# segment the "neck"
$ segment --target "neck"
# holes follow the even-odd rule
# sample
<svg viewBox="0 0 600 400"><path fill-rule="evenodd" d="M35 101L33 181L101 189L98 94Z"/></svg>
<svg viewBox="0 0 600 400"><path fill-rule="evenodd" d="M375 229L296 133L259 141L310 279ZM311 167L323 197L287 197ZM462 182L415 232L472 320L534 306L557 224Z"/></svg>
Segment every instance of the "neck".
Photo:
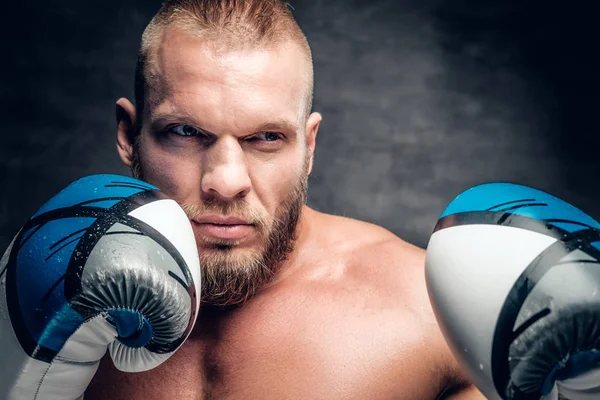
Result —
<svg viewBox="0 0 600 400"><path fill-rule="evenodd" d="M262 290L275 286L286 280L290 275L304 264L304 259L307 254L305 250L311 237L312 226L312 222L315 212L304 204L302 211L296 230L296 238L293 244L293 249L277 270L276 274L268 285L265 286Z"/></svg>

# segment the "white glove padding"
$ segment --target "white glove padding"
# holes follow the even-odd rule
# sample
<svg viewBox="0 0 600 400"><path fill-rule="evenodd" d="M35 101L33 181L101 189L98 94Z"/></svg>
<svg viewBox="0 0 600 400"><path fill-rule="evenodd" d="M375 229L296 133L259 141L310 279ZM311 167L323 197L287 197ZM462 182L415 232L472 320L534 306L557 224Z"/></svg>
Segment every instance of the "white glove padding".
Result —
<svg viewBox="0 0 600 400"><path fill-rule="evenodd" d="M440 326L452 351L475 385L488 399L539 399L545 396L551 397L562 391L572 400L600 398L600 380L588 379L596 376L600 355L600 224L576 208L546 193L524 186L498 183L478 186L459 195L443 213L428 244L426 262L426 277L430 298Z"/></svg>
<svg viewBox="0 0 600 400"><path fill-rule="evenodd" d="M594 368L575 377L555 382L555 384L551 392L547 395L543 397L543 400L560 400L559 393L561 394L561 397L571 400L596 400L600 398L600 391L598 387L600 382L600 368Z"/></svg>
<svg viewBox="0 0 600 400"><path fill-rule="evenodd" d="M133 372L151 369L168 359L182 344L193 328L199 307L200 283L199 259L193 232L188 218L175 201L165 198L156 188L138 180L114 175L96 175L81 179L70 185L45 204L18 233L0 263L0 399L39 399L60 400L80 398L97 370L100 360L108 349L115 365L120 370Z"/></svg>

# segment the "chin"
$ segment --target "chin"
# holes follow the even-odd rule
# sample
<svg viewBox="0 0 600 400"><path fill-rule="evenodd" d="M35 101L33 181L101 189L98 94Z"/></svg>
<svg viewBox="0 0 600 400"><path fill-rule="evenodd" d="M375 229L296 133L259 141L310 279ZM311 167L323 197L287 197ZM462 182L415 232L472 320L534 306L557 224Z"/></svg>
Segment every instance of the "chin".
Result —
<svg viewBox="0 0 600 400"><path fill-rule="evenodd" d="M241 269L251 268L257 265L262 259L264 247L259 245L247 246L249 245L238 245L226 242L218 242L220 243L203 244L198 247L201 267L214 270L216 269L234 271Z"/></svg>
<svg viewBox="0 0 600 400"><path fill-rule="evenodd" d="M200 264L202 271L202 303L218 307L239 306L247 302L256 292L272 278L272 271L264 264L263 249L259 247L245 248L233 247L225 245L215 245L205 250L200 250Z"/></svg>
<svg viewBox="0 0 600 400"><path fill-rule="evenodd" d="M255 238L245 237L247 238L233 240L227 239L220 239L203 237L196 235L196 241L199 253L210 251L225 252L237 252L250 250L254 249L255 250L263 245Z"/></svg>

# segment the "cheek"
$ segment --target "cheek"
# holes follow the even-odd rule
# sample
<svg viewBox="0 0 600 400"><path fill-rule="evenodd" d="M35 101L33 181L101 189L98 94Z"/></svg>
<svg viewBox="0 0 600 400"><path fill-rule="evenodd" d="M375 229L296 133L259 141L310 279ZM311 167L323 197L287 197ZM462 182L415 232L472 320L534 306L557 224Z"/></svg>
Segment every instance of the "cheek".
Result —
<svg viewBox="0 0 600 400"><path fill-rule="evenodd" d="M298 183L303 172L303 161L305 156L305 152L294 149L278 155L266 161L250 161L249 166L250 177L252 181L253 190L263 206L270 215L273 215L281 203L286 199Z"/></svg>
<svg viewBox="0 0 600 400"><path fill-rule="evenodd" d="M181 203L197 200L193 198L194 193L199 193L200 184L198 163L190 162L189 157L184 157L180 154L166 150L156 143L151 139L143 140L140 150L141 162L146 181L156 186L169 197Z"/></svg>

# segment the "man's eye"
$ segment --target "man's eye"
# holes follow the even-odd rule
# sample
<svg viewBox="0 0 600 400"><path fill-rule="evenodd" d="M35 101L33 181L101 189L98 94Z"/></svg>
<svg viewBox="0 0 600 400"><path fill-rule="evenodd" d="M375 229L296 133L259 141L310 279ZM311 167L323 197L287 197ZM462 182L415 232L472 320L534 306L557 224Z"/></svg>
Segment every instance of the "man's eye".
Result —
<svg viewBox="0 0 600 400"><path fill-rule="evenodd" d="M169 131L179 135L182 136L198 136L202 135L199 131L199 130L189 125L176 125L178 126L170 127Z"/></svg>
<svg viewBox="0 0 600 400"><path fill-rule="evenodd" d="M282 138L280 133L275 132L262 132L252 137L252 139L262 141L271 142L279 140Z"/></svg>

